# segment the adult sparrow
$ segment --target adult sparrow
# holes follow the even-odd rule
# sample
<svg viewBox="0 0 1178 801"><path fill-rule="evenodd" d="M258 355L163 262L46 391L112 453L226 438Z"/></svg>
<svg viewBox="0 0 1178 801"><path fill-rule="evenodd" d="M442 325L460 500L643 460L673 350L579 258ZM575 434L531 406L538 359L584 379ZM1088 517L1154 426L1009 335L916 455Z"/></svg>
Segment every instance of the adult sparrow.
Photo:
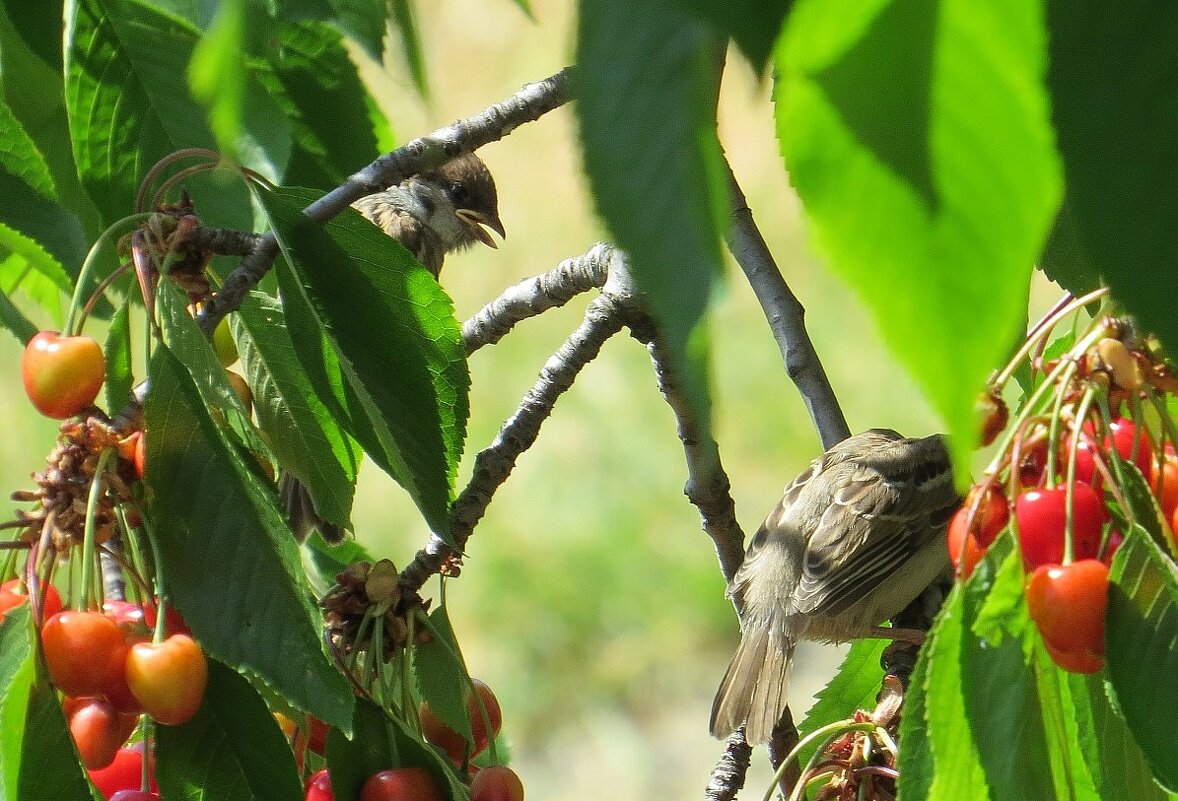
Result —
<svg viewBox="0 0 1178 801"><path fill-rule="evenodd" d="M728 590L740 614L742 639L718 690L711 713L711 734L722 739L743 725L750 746L766 742L785 708L792 658L799 638L837 643L866 636L890 636L877 625L899 613L923 591L948 564L945 529L959 503L948 453L940 435L910 440L889 429L873 429L841 441L817 459L785 489L783 498L758 529Z"/></svg>
<svg viewBox="0 0 1178 801"><path fill-rule="evenodd" d="M446 253L464 249L478 242L494 248L498 245L483 226L505 237L505 230L499 218L497 192L494 180L483 161L473 153L466 153L451 160L436 170L412 176L398 185L356 201L353 206L390 236L405 246L436 278L440 273ZM342 541L344 533L339 527L322 519L316 512L311 498L305 486L289 473L283 472L279 479L279 491L291 528L300 543L316 528L330 544Z"/></svg>

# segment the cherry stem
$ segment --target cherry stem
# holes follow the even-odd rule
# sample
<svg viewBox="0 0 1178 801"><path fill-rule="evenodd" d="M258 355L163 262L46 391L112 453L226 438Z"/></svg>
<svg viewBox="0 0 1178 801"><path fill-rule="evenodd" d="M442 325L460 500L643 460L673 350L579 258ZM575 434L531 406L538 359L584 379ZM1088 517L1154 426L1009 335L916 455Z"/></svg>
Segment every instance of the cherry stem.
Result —
<svg viewBox="0 0 1178 801"><path fill-rule="evenodd" d="M152 643L158 644L164 640L166 631L165 618L167 604L165 574L158 537L154 528L145 518L143 524L151 551L154 569L155 596L154 601L157 617Z"/></svg>
<svg viewBox="0 0 1178 801"><path fill-rule="evenodd" d="M103 479L111 458L118 452L113 448L106 448L100 454L88 495L83 540L81 595L84 605L89 602L94 570L94 562L97 557L95 545L95 521L98 504L104 491Z"/></svg>
<svg viewBox="0 0 1178 801"><path fill-rule="evenodd" d="M1065 502L1065 518L1064 565L1071 564L1075 559L1074 544L1074 501L1075 475L1079 444L1082 437L1083 427L1097 390L1096 385L1089 385L1085 391L1077 410L1072 437L1072 442L1068 460Z"/></svg>
<svg viewBox="0 0 1178 801"><path fill-rule="evenodd" d="M127 272L131 265L131 262L124 262L109 275L100 282L90 296L79 314L76 325L79 330L83 329L86 321L100 298L111 285Z"/></svg>
<svg viewBox="0 0 1178 801"><path fill-rule="evenodd" d="M214 150L206 148L185 148L164 156L151 167L142 180L136 197L135 206L137 210L143 211L147 195L155 179L163 170L176 161L186 158L203 158L205 163L216 164L222 159L221 154Z"/></svg>
<svg viewBox="0 0 1178 801"><path fill-rule="evenodd" d="M1107 294L1109 289L1101 287L1077 299L1068 301L1072 296L1068 293L1030 330L1023 344L1001 372L990 381L991 386L1001 388L1011 377L1021 361L1031 352L1039 341L1049 335L1055 324L1068 314L1081 308Z"/></svg>
<svg viewBox="0 0 1178 801"><path fill-rule="evenodd" d="M817 748L802 772L804 776L819 760L827 743L843 733L850 732L869 732L878 727L873 723L857 723L850 719L844 719L819 728L802 738L782 760L762 801L771 801L790 764L798 757L804 748L817 741L822 740L822 747ZM804 792L805 784L799 780L790 796L790 801L796 801Z"/></svg>
<svg viewBox="0 0 1178 801"><path fill-rule="evenodd" d="M77 333L79 327L75 322L79 310L85 305L83 300L85 288L88 283L99 253L109 240L114 235L128 224L137 224L147 219L150 215L143 213L129 215L116 221L106 228L90 248L79 272L71 300L64 331L65 335L73 335Z"/></svg>
<svg viewBox="0 0 1178 801"><path fill-rule="evenodd" d="M1064 399L1066 395L1072 379L1078 368L1078 363L1074 361L1067 361L1067 367L1056 385L1057 389L1054 406L1049 419L1049 429L1046 473L1047 489L1053 489L1056 485L1056 463L1059 439L1059 426Z"/></svg>

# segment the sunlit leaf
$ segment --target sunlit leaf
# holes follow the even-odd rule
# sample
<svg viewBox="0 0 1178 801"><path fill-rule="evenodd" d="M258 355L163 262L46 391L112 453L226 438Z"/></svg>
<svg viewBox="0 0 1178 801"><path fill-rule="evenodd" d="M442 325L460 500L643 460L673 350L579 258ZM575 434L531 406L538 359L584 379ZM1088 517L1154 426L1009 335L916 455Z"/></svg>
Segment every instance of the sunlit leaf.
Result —
<svg viewBox="0 0 1178 801"><path fill-rule="evenodd" d="M973 410L977 392L1020 334L1027 307L1029 275L1044 243L1060 201L1062 185L1042 79L1047 65L1046 40L1039 4L1010 0L979 5L958 0L865 0L853 4L803 0L793 6L776 60L779 77L776 94L778 133L789 176L801 198L817 244L832 269L852 285L875 317L885 342L916 379L949 427L954 460L964 475L976 438Z"/></svg>
<svg viewBox="0 0 1178 801"><path fill-rule="evenodd" d="M299 210L311 199L304 190L260 194L283 251L277 270L287 312L287 322L299 358L325 405L338 415L371 457L409 492L433 531L448 538L449 501L466 431L469 380L461 332L449 298L430 274L403 247L350 209L324 226L313 222ZM340 377L324 374L335 366L324 361L324 334L341 371Z"/></svg>
<svg viewBox="0 0 1178 801"><path fill-rule="evenodd" d="M211 418L192 376L167 346L159 344L150 369L151 388L146 403L147 484L152 489L150 511L165 572L164 580L176 605L210 655L238 669L252 671L295 706L335 726L350 726L352 698L351 689L324 651L320 636L321 618L308 599L295 541L278 509L276 493L260 479Z"/></svg>
<svg viewBox="0 0 1178 801"><path fill-rule="evenodd" d="M716 132L716 105L723 49L709 27L677 6L652 0L585 0L580 7L575 95L586 168L597 206L619 246L627 252L636 285L649 295L652 312L669 349L672 365L704 431L710 427L710 400L707 383L708 339L702 320L713 287L722 272L719 236L728 208L727 180Z"/></svg>

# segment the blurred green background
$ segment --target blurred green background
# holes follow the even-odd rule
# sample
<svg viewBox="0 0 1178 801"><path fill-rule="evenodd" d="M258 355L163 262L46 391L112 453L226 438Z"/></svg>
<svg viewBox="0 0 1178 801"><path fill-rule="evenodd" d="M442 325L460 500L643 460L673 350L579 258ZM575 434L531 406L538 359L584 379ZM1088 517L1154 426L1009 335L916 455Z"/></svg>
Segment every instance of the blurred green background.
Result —
<svg viewBox="0 0 1178 801"><path fill-rule="evenodd" d="M448 586L449 605L469 666L497 691L514 762L532 799L692 797L701 792L721 747L706 732L711 698L739 634L710 543L681 491L687 474L673 418L658 393L645 349L622 334L609 342L557 408L494 501L470 542L463 576ZM733 53L721 97L721 138L758 221L790 285L808 309L807 325L854 431L884 425L915 435L937 430L937 422L907 377L887 354L855 296L823 269L811 250L777 152L768 87ZM557 0L533 0L534 23L507 0L442 0L418 4L432 96L425 102L415 93L394 42L384 65L366 63L363 68L400 141L475 112L562 68L571 58L574 30L571 5ZM483 248L448 258L442 281L465 319L509 285L583 252L605 236L593 213L581 171L572 108L564 107L480 151L496 176L508 238L496 252ZM819 451L818 441L750 289L734 264L713 312L715 427L742 525L750 535L790 479ZM470 434L460 484L468 477L473 455L491 441L550 354L580 321L587 297L521 325L504 341L473 356ZM429 534L406 495L370 464L363 470L355 517L359 539L375 553L403 566ZM0 356L10 377L0 400L7 424L0 475L4 487L24 487L51 446L56 425L35 415L19 389L19 345L9 336L0 341ZM806 645L797 658L791 697L799 714L837 666L838 650ZM770 775L758 754L749 792L763 792ZM1055 290L1043 286L1032 306L1048 304Z"/></svg>

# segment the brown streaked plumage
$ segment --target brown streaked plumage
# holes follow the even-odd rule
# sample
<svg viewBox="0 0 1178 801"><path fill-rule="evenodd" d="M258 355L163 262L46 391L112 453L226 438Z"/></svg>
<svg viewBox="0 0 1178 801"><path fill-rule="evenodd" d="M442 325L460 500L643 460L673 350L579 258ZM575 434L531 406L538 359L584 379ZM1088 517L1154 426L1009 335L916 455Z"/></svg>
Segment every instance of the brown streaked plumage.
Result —
<svg viewBox="0 0 1178 801"><path fill-rule="evenodd" d="M497 248L495 241L482 226L487 227L504 237L505 231L499 219L496 186L487 166L472 152L452 160L435 171L411 177L397 186L357 201L353 207L412 252L436 277L440 272L446 254L469 247L478 242Z"/></svg>
<svg viewBox="0 0 1178 801"><path fill-rule="evenodd" d="M816 460L785 489L783 498L755 535L728 591L741 613L742 639L716 694L711 717L711 734L723 739L744 724L749 745L766 742L788 702L788 684L793 653L799 638L838 643L873 634L873 628L902 611L948 564L945 529L959 502L948 455L940 435L910 440L889 429L873 429L840 442Z"/></svg>

